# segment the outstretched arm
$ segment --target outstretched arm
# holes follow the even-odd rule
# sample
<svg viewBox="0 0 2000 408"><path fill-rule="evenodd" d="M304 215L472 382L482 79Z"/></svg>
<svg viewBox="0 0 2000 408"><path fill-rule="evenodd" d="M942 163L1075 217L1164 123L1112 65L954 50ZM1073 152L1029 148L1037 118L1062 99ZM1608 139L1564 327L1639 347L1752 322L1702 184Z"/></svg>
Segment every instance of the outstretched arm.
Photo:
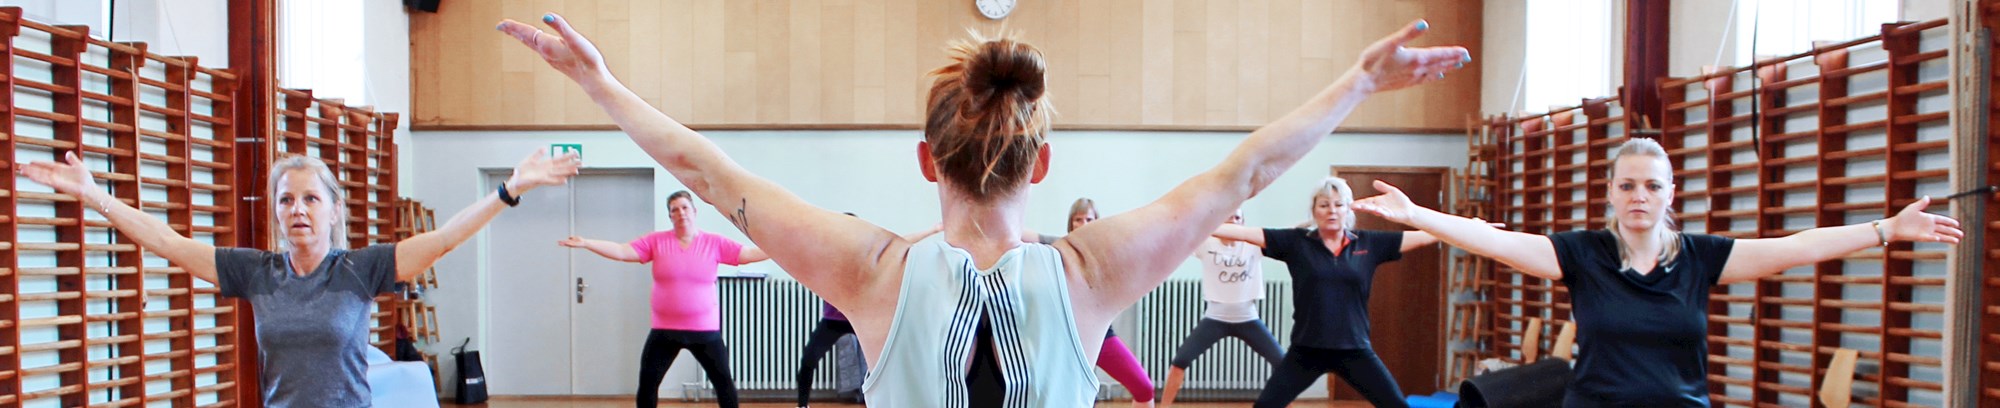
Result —
<svg viewBox="0 0 2000 408"><path fill-rule="evenodd" d="M36 162L17 167L19 173L38 183L50 186L58 192L75 198L87 208L97 211L107 219L118 232L133 240L137 245L170 261L192 276L212 284L217 283L217 276L214 246L181 235L162 219L152 216L121 201L97 186L91 173L75 152L65 153L64 162Z"/></svg>
<svg viewBox="0 0 2000 408"><path fill-rule="evenodd" d="M1501 230L1483 221L1441 213L1412 203L1406 195L1394 186L1378 180L1372 185L1383 194L1356 201L1354 208L1415 228L1449 244L1475 254L1497 260L1529 275L1559 281L1562 275L1552 242L1544 236ZM1411 236L1407 234L1405 240L1406 248Z"/></svg>
<svg viewBox="0 0 2000 408"><path fill-rule="evenodd" d="M760 262L770 259L769 255L759 248L751 246L746 246L741 248L739 252L737 265L741 265Z"/></svg>
<svg viewBox="0 0 2000 408"><path fill-rule="evenodd" d="M1361 102L1374 93L1440 80L1443 74L1469 60L1469 53L1462 47L1405 48L1404 44L1419 37L1429 26L1421 20L1368 47L1351 69L1308 101L1277 120L1254 131L1218 165L1183 182L1158 200L1132 211L1087 224L1070 234L1058 247L1073 251L1069 271L1087 287L1071 297L1083 300L1077 315L1095 320L1135 303L1139 297L1162 282L1208 234L1189 234L1185 231L1208 231L1221 224L1245 200L1259 192L1333 131Z"/></svg>
<svg viewBox="0 0 2000 408"><path fill-rule="evenodd" d="M582 248L605 258L617 261L635 263L643 263L638 253L629 245L609 241L583 238L578 236L571 236L566 239L557 243L562 246L572 248Z"/></svg>
<svg viewBox="0 0 2000 408"><path fill-rule="evenodd" d="M1401 245L1399 249L1400 252L1408 252L1415 249L1431 245L1440 242L1435 236L1427 232L1421 231L1406 231L1403 233Z"/></svg>
<svg viewBox="0 0 2000 408"><path fill-rule="evenodd" d="M1215 238L1240 241L1252 244L1261 248L1265 246L1265 234L1263 229L1230 223L1223 223L1216 230L1212 232L1211 236Z"/></svg>
<svg viewBox="0 0 2000 408"><path fill-rule="evenodd" d="M1907 206L1894 217L1874 222L1834 227L1814 228L1781 238L1749 239L1736 240L1723 270L1720 283L1727 284L1751 280L1778 273L1791 268L1836 259L1870 247L1901 241L1957 243L1964 235L1957 220L1923 212L1930 202L1930 197L1925 197ZM1769 254L1788 254L1785 256L1773 256Z"/></svg>
<svg viewBox="0 0 2000 408"><path fill-rule="evenodd" d="M489 223L507 206L495 191L459 212L437 229L405 239L396 245L397 281L406 281L428 269L444 255L467 240ZM538 149L517 165L512 176L505 183L510 194L517 197L539 187L564 184L579 171L580 159L573 153L551 158L544 149Z"/></svg>
<svg viewBox="0 0 2000 408"><path fill-rule="evenodd" d="M1405 252L1434 244L1441 241L1437 237L1428 232L1420 231L1405 231L1400 251ZM1488 223L1482 219L1474 218L1472 220L1483 223L1494 228L1504 228L1506 225L1499 223Z"/></svg>
<svg viewBox="0 0 2000 408"><path fill-rule="evenodd" d="M642 149L683 184L723 214L792 276L822 295L839 303L860 288L871 287L872 272L880 261L893 257L898 260L908 244L894 233L856 218L814 207L781 187L740 167L713 142L651 106L619 82L604 64L602 56L586 37L559 16L548 13L542 21L556 31L552 34L509 19L497 28L521 41L550 65L578 84L619 126Z"/></svg>

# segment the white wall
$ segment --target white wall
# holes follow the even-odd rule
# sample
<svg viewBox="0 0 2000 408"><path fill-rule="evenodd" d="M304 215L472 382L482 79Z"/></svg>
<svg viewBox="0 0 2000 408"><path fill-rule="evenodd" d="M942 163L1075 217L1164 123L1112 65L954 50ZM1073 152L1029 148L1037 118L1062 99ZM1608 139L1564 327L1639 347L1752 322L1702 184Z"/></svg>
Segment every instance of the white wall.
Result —
<svg viewBox="0 0 2000 408"><path fill-rule="evenodd" d="M1522 62L1526 54L1526 34L1527 0L1488 0L1483 3L1483 31L1481 48L1484 55L1475 55L1481 62L1481 114L1486 115L1508 112L1511 107L1518 112L1519 106Z"/></svg>
<svg viewBox="0 0 2000 408"><path fill-rule="evenodd" d="M356 26L365 27L363 33L365 68L364 78L371 93L370 103L377 112L401 112L396 132L398 149L411 148L410 140L413 133L410 129L412 121L410 80L409 15L400 0L365 0L362 13L364 21ZM405 166L398 173L398 185L407 186L417 179L412 166Z"/></svg>
<svg viewBox="0 0 2000 408"><path fill-rule="evenodd" d="M915 165L916 131L735 131L707 133L743 166L774 181L821 208L851 212L894 231L924 230L940 221L935 185L922 179ZM1046 234L1063 232L1068 205L1077 197L1092 197L1104 214L1118 214L1152 201L1181 181L1219 162L1223 154L1242 140L1242 133L1152 132L1059 132L1052 140L1051 176L1033 188L1028 226ZM682 186L618 132L416 132L404 161L404 171L426 175L404 186L406 194L436 209L444 218L491 192L491 186L481 184L480 168L510 168L531 151L555 143L582 143L586 168L652 168L656 173L655 203ZM1269 189L1243 207L1250 224L1262 226L1289 226L1307 219L1310 186L1326 174L1328 165L1464 167L1467 150L1462 135L1333 134ZM482 348L488 334L485 287L484 240L499 238L482 235L437 263L441 287L427 294L438 309L443 333L452 339L474 337L474 349ZM698 227L736 239L748 241L709 206L701 204ZM743 268L784 276L774 264L760 262ZM1174 272L1176 278L1195 279L1199 270L1191 263ZM1272 279L1288 279L1281 263L1266 261ZM671 228L663 210L650 221L657 229ZM552 243L561 237L506 237L510 239L545 239ZM435 351L445 354L447 346L434 346ZM623 241L632 237L596 237ZM1325 395L1316 388L1308 397Z"/></svg>
<svg viewBox="0 0 2000 408"><path fill-rule="evenodd" d="M86 25L91 27L94 34L102 37L110 18L106 1L69 1L47 0L0 0L0 6L21 7L24 15L27 19L48 24L67 25Z"/></svg>

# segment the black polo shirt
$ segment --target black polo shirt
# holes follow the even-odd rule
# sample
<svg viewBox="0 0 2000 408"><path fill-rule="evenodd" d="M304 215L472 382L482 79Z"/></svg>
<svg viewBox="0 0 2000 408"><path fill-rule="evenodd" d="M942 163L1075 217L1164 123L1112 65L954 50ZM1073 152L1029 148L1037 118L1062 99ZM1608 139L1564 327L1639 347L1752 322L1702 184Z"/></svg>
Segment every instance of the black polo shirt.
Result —
<svg viewBox="0 0 2000 408"><path fill-rule="evenodd" d="M1303 228L1264 229L1265 240L1264 255L1286 263L1292 278L1295 323L1291 338L1291 345L1328 349L1370 349L1368 303L1372 279L1378 265L1400 259L1403 232L1352 230L1349 241L1337 255L1328 249L1315 230Z"/></svg>

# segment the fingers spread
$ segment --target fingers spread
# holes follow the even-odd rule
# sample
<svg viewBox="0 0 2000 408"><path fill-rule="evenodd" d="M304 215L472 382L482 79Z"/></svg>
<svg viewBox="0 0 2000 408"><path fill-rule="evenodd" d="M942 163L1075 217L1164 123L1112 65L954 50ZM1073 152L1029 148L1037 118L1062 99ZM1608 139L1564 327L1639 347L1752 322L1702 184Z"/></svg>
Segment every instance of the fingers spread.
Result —
<svg viewBox="0 0 2000 408"><path fill-rule="evenodd" d="M1407 25L1397 32L1384 39L1378 44L1390 47L1398 47L1419 37L1428 30L1429 26L1427 21L1419 19Z"/></svg>
<svg viewBox="0 0 2000 408"><path fill-rule="evenodd" d="M590 42L586 39L570 25L565 18L555 13L549 13L544 16L543 21L555 29L558 35L566 41L569 46L574 47L581 47Z"/></svg>

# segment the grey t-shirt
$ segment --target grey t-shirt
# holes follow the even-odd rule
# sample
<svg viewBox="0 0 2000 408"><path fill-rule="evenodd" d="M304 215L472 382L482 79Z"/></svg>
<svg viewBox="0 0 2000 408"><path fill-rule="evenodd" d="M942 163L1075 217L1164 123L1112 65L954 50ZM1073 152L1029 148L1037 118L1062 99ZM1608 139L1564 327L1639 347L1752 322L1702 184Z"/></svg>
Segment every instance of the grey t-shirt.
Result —
<svg viewBox="0 0 2000 408"><path fill-rule="evenodd" d="M371 324L369 309L377 294L392 290L396 277L394 244L382 244L351 251L333 249L311 273L302 277L292 272L286 254L247 248L217 248L216 265L221 295L246 299L254 311L258 347L261 361L261 390L265 405L275 407L366 407L371 405L371 393L366 378L365 348L370 347L368 336Z"/></svg>

